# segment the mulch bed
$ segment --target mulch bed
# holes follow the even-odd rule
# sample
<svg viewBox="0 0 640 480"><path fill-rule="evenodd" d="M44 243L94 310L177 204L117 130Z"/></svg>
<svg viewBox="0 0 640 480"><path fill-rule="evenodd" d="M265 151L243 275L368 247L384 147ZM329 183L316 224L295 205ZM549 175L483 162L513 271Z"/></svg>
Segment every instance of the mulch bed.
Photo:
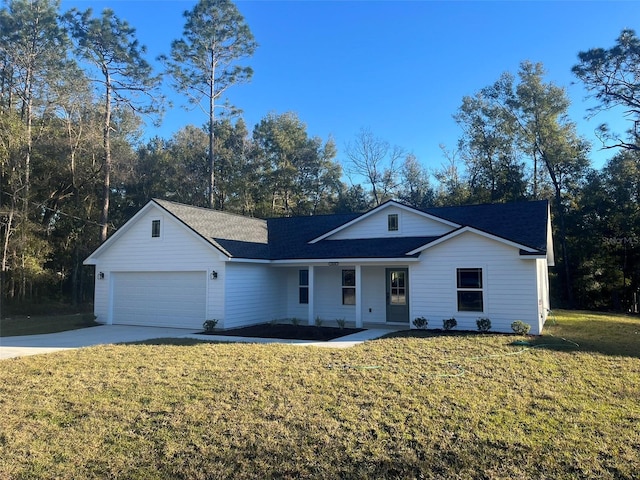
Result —
<svg viewBox="0 0 640 480"><path fill-rule="evenodd" d="M321 327L315 326L280 324L261 324L246 327L212 332L202 332L200 333L211 335L234 336L245 337L268 338L290 339L301 340L326 341L331 340L362 331L365 329L353 328Z"/></svg>

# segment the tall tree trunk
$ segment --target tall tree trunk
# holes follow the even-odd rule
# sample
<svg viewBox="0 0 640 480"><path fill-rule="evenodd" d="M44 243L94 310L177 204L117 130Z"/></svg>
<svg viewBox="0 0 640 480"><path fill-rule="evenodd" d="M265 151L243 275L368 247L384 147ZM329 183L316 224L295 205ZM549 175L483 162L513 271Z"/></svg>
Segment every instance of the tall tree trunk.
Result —
<svg viewBox="0 0 640 480"><path fill-rule="evenodd" d="M209 88L210 86L209 97L209 159L209 208L215 208L215 173L214 169L215 165L215 157L214 153L215 133L214 126L215 120L215 59L213 55L211 55L211 64Z"/></svg>
<svg viewBox="0 0 640 480"><path fill-rule="evenodd" d="M82 264L80 259L79 246L77 241L73 249L72 261L71 278L71 302L73 306L79 305L80 300L80 284L79 279L81 272Z"/></svg>
<svg viewBox="0 0 640 480"><path fill-rule="evenodd" d="M109 217L110 189L111 158L110 137L110 131L111 127L110 123L111 115L111 91L110 78L107 72L106 77L106 87L105 110L103 130L104 164L103 199L101 218L100 243L104 242L107 238L107 228Z"/></svg>
<svg viewBox="0 0 640 480"><path fill-rule="evenodd" d="M558 220L559 224L560 244L562 255L563 273L565 284L565 290L567 297L567 305L570 309L574 307L574 298L571 272L569 262L569 256L567 243L566 222L564 207L562 201L561 186L555 173L548 159L543 155L555 192L555 201Z"/></svg>
<svg viewBox="0 0 640 480"><path fill-rule="evenodd" d="M11 234L13 222L15 206L15 203L12 196L11 204L4 232L2 256L2 261L0 271L0 303L5 293L4 287L4 283L6 278L7 264L8 255L9 239Z"/></svg>

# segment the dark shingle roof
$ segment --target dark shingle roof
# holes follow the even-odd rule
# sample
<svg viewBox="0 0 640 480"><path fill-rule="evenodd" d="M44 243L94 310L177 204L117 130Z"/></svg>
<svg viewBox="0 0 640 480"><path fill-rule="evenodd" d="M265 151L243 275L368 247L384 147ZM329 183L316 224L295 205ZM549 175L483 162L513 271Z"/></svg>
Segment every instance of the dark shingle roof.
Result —
<svg viewBox="0 0 640 480"><path fill-rule="evenodd" d="M232 257L271 260L301 259L362 258L406 258L406 253L425 245L439 238L426 236L345 240L322 240L310 245L310 241L357 218L362 214L343 214L280 218L262 220L204 208L193 207L162 200L153 200L159 205L217 248ZM469 226L545 253L547 244L546 236L548 205L546 201L431 208L423 211L432 215L465 226Z"/></svg>
<svg viewBox="0 0 640 480"><path fill-rule="evenodd" d="M214 246L230 256L246 258L268 259L268 242L267 221L210 209L190 206L164 200L152 200L170 213Z"/></svg>
<svg viewBox="0 0 640 480"><path fill-rule="evenodd" d="M470 226L475 228L535 249L546 253L547 241L547 224L548 204L546 200L538 201L475 205L452 207L444 207L425 209L425 212L454 222L464 226Z"/></svg>

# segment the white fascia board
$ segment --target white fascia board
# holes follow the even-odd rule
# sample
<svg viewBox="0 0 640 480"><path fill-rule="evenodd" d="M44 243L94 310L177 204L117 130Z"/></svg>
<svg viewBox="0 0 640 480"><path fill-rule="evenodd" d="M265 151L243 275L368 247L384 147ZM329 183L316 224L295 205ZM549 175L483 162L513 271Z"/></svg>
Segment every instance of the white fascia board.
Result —
<svg viewBox="0 0 640 480"><path fill-rule="evenodd" d="M534 259L547 259L547 255L543 253L539 252L538 254L534 253L530 254L530 253L525 254L521 254L520 257L523 260Z"/></svg>
<svg viewBox="0 0 640 480"><path fill-rule="evenodd" d="M227 257L226 260L233 263L250 263L269 264L273 262L271 260L263 259L239 258L241 257Z"/></svg>
<svg viewBox="0 0 640 480"><path fill-rule="evenodd" d="M539 252L538 250L503 238L468 226L466 226L453 231L444 235L436 240L407 253L407 255L413 255L435 246L459 235L463 233L470 232L499 242L531 253Z"/></svg>
<svg viewBox="0 0 640 480"><path fill-rule="evenodd" d="M302 259L280 260L274 260L269 263L282 266L289 265L320 265L337 264L341 265L364 264L386 264L393 263L406 264L407 262L416 263L421 260L417 257L413 257L409 258L346 258L324 259Z"/></svg>
<svg viewBox="0 0 640 480"><path fill-rule="evenodd" d="M105 251L121 236L135 224L139 217L143 216L148 211L153 208L157 208L162 212L168 214L171 218L175 220L179 227L186 231L210 248L212 248L224 259L231 259L230 254L212 243L208 241L183 222L179 217L169 211L153 200L150 200L147 204L130 219L90 255L83 263L85 265L95 265L98 263L97 258Z"/></svg>
<svg viewBox="0 0 640 480"><path fill-rule="evenodd" d="M390 200L380 205L352 220L308 242L310 245L329 237L340 231L349 227L363 220L376 213L392 206L393 206L405 211L409 211L418 215L458 229L461 225L444 219L427 213L417 209L404 205L392 200Z"/></svg>
<svg viewBox="0 0 640 480"><path fill-rule="evenodd" d="M551 221L550 205L548 205L547 220L548 218L547 225L547 260L548 266L555 266L555 256L553 244L552 228Z"/></svg>
<svg viewBox="0 0 640 480"><path fill-rule="evenodd" d="M158 205L151 200L130 219L113 234L109 237L83 261L83 265L97 265L97 258L106 250L135 223L138 217L143 216L149 210Z"/></svg>
<svg viewBox="0 0 640 480"><path fill-rule="evenodd" d="M179 227L210 248L213 248L222 258L222 260L231 258L231 254L222 247L215 242L210 241L205 238L197 232L176 215L162 206L162 205L152 200L162 211L167 213L171 218L175 220Z"/></svg>

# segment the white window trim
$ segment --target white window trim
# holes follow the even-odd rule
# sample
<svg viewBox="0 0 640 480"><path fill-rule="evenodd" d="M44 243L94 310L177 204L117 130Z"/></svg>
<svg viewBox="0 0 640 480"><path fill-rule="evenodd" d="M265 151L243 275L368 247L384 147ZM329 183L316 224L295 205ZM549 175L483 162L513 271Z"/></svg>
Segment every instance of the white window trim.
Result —
<svg viewBox="0 0 640 480"><path fill-rule="evenodd" d="M454 311L459 315L468 315L473 316L486 315L489 313L488 304L487 265L466 265L464 266L456 266L453 271L454 303ZM481 291L482 293L483 311L467 311L458 309L458 291ZM478 289L468 288L458 288L457 279L458 269L480 269L481 271L482 288Z"/></svg>
<svg viewBox="0 0 640 480"><path fill-rule="evenodd" d="M344 267L346 268L341 269L340 273L341 287L340 292L341 296L340 299L340 303L342 306L353 307L357 304L357 298L355 298L357 294L357 282L356 271L355 267L348 267L350 268ZM352 286L344 285L344 271L353 271L354 275L354 285ZM354 303L344 303L344 289L352 289L354 290Z"/></svg>
<svg viewBox="0 0 640 480"><path fill-rule="evenodd" d="M151 220L151 239L156 240L162 240L164 235L164 221L163 217L152 217ZM153 222L158 220L159 224L159 236L155 237L153 235Z"/></svg>
<svg viewBox="0 0 640 480"><path fill-rule="evenodd" d="M399 235L401 232L401 216L399 212L392 212L387 215L387 233L393 235ZM393 215L397 216L396 217L397 223L397 228L398 229L394 230L389 229L389 223L390 217Z"/></svg>
<svg viewBox="0 0 640 480"><path fill-rule="evenodd" d="M308 305L309 303L309 292L310 288L309 283L309 276L310 274L309 269L300 268L297 272L298 274L298 305ZM300 293L302 288L306 288L307 290L307 302L301 302L300 299ZM300 272L302 271L306 271L307 273L307 284L303 285L300 280Z"/></svg>

